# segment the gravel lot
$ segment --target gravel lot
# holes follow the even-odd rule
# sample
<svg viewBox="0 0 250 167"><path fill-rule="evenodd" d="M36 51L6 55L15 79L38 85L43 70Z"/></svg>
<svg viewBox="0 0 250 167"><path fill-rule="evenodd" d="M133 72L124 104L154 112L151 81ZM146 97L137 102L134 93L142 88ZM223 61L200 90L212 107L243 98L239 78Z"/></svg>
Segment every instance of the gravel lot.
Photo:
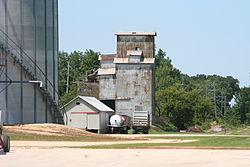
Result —
<svg viewBox="0 0 250 167"><path fill-rule="evenodd" d="M123 140L125 141L118 141L94 142L79 142L61 141L11 141L11 147L18 148L33 148L37 147L42 148L51 148L69 146L82 146L101 145L106 145L121 144L125 144L144 143L179 143L197 141L195 140L190 140L172 139L148 139L146 140L129 141Z"/></svg>
<svg viewBox="0 0 250 167"><path fill-rule="evenodd" d="M159 167L163 166L186 167L231 167L249 167L250 161L250 150L210 150L176 149L108 149L110 150L102 149L37 149L33 148L31 149L13 148L10 153L5 154L0 151L0 167L53 167L57 166L64 167L80 167L84 166L89 167L109 167L113 166L118 167Z"/></svg>
<svg viewBox="0 0 250 167"><path fill-rule="evenodd" d="M178 139L153 139L130 141L126 140L126 138L132 138L150 136L180 136L178 135L170 135L166 134L156 135L153 134L149 135L109 135L107 136L123 137L124 141L89 142L69 142L47 141L11 141L11 151L6 154L0 150L0 167L79 167L113 167L162 167L160 166L167 167L250 167L250 150L213 150L191 149L79 149L59 148L65 146L81 146L105 144L138 143L169 143L188 142ZM34 125L26 125L6 128L8 131L17 133L22 132L22 133L37 134L37 133L45 135L58 135L62 136L73 135L95 135L78 129L74 129L60 125L42 124L38 124ZM184 136L200 136L198 135L188 134Z"/></svg>

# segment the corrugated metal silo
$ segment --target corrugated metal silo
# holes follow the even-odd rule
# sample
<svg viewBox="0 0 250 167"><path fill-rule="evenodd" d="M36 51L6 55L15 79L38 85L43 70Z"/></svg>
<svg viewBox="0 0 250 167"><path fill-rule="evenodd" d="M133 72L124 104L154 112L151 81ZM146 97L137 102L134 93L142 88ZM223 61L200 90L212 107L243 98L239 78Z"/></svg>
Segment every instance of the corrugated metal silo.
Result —
<svg viewBox="0 0 250 167"><path fill-rule="evenodd" d="M53 122L62 122L62 116L58 109L58 53L58 0L0 0L0 51L2 59L2 64L0 74L0 108L3 112L2 118L4 122L17 124L22 123ZM41 81L44 85L40 88L38 83L34 83L29 81Z"/></svg>

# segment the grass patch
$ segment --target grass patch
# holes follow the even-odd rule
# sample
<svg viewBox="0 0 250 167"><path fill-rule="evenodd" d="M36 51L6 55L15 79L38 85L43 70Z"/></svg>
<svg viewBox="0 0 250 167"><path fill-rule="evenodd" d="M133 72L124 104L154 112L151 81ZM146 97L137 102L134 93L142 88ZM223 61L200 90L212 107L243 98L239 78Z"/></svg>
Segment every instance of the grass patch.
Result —
<svg viewBox="0 0 250 167"><path fill-rule="evenodd" d="M116 149L120 148L120 149L124 148L128 148L153 147L170 146L177 147L208 147L225 148L248 147L250 147L250 137L242 137L222 136L212 136L192 137L184 136L182 137L152 137L154 138L169 139L173 139L192 140L198 140L198 141L183 143L149 143L129 144L124 144L104 145L89 146L71 147L74 148L80 148L99 149Z"/></svg>
<svg viewBox="0 0 250 167"><path fill-rule="evenodd" d="M100 135L86 136L88 135L82 136L59 136L41 135L35 134L19 133L15 133L5 132L4 135L9 136L10 136L11 140L28 141L75 141L88 142L93 141L91 142L106 141L119 141L122 139L118 138L112 137Z"/></svg>
<svg viewBox="0 0 250 167"><path fill-rule="evenodd" d="M230 135L250 135L250 126L244 126L240 127L231 127L225 131L224 130L220 132L216 132L211 130L212 129L206 130L204 134L215 134L222 135L220 134L225 135L225 134ZM153 125L149 130L149 133L152 134L196 134L198 133L186 132L179 132L165 131L158 127Z"/></svg>
<svg viewBox="0 0 250 167"><path fill-rule="evenodd" d="M250 127L242 127L238 128L234 128L230 130L227 131L226 134L233 135L250 135ZM225 134L223 132L219 132L216 134Z"/></svg>
<svg viewBox="0 0 250 167"><path fill-rule="evenodd" d="M250 137L238 136L196 136L182 136L178 137L156 137L154 138L169 139L174 139L193 140L198 140L198 141L183 143L167 143L167 145L172 146L170 145L177 146L200 146L207 147L205 146L216 147L250 147Z"/></svg>

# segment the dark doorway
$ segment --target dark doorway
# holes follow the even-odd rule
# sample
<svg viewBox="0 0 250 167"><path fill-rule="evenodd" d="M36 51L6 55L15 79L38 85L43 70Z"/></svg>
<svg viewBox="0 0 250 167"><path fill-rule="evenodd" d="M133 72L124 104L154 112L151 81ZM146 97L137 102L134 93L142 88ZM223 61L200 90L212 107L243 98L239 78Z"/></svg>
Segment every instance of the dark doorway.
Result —
<svg viewBox="0 0 250 167"><path fill-rule="evenodd" d="M101 100L102 104L103 103L115 111L115 100Z"/></svg>

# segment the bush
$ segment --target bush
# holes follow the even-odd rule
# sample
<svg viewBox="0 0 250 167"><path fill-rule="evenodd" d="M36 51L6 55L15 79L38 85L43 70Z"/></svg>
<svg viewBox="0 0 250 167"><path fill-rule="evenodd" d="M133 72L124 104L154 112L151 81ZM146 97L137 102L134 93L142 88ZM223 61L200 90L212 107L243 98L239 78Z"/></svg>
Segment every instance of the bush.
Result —
<svg viewBox="0 0 250 167"><path fill-rule="evenodd" d="M174 124L170 123L169 119L165 116L163 115L157 118L157 123L156 123L158 127L165 131L170 131L175 132L179 130Z"/></svg>
<svg viewBox="0 0 250 167"><path fill-rule="evenodd" d="M161 125L164 130L167 131L178 131L178 128L172 124L167 121L163 121Z"/></svg>
<svg viewBox="0 0 250 167"><path fill-rule="evenodd" d="M241 124L239 115L236 113L234 109L229 109L231 110L228 110L223 119L222 119L224 124L229 127L239 127Z"/></svg>
<svg viewBox="0 0 250 167"><path fill-rule="evenodd" d="M250 113L246 113L246 124L249 125L250 125Z"/></svg>
<svg viewBox="0 0 250 167"><path fill-rule="evenodd" d="M201 133L204 133L204 131L200 126L194 125L196 126L191 126L187 128L187 132Z"/></svg>
<svg viewBox="0 0 250 167"><path fill-rule="evenodd" d="M203 130L207 130L211 128L210 122L211 124L212 120L208 120L204 122L201 124L201 126Z"/></svg>

